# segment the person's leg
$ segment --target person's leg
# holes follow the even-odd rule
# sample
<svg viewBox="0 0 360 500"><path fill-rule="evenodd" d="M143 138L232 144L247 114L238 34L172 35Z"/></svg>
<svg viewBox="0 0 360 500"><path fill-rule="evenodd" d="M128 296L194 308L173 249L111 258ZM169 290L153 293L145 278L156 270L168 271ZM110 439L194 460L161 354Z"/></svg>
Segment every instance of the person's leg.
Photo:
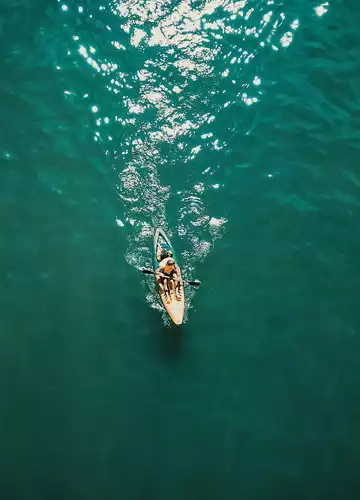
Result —
<svg viewBox="0 0 360 500"><path fill-rule="evenodd" d="M178 279L178 275L176 271L174 271L172 275L173 280L172 281L172 285L175 296L179 301L180 298L180 288L181 284Z"/></svg>
<svg viewBox="0 0 360 500"><path fill-rule="evenodd" d="M169 304L171 300L171 289L169 283L170 280L166 279L163 280L165 295L165 299Z"/></svg>
<svg viewBox="0 0 360 500"><path fill-rule="evenodd" d="M160 290L160 294L163 294L165 297L165 301L167 297L167 292L164 285L164 281L161 277L157 277L156 280Z"/></svg>
<svg viewBox="0 0 360 500"><path fill-rule="evenodd" d="M163 284L161 281L158 281L158 285L160 290L160 293L164 293L165 292Z"/></svg>
<svg viewBox="0 0 360 500"><path fill-rule="evenodd" d="M182 296L182 283L181 285L180 281L176 281L175 284L175 293L178 300L181 300Z"/></svg>

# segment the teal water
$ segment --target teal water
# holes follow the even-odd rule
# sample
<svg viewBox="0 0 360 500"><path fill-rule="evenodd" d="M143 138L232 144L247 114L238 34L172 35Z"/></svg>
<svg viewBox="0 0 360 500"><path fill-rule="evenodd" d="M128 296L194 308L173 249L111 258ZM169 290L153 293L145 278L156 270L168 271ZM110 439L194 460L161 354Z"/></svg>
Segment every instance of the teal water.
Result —
<svg viewBox="0 0 360 500"><path fill-rule="evenodd" d="M359 309L360 131L359 4L353 0L285 0L199 0L49 1L13 0L0 5L1 60L0 211L1 302L0 327L0 498L6 500L108 500L357 499L360 491L360 318ZM200 290L187 289L186 322L180 330L172 328L158 303L151 278L138 273L137 267L151 265L152 233L159 224L167 229L177 249L185 276L203 281Z"/></svg>

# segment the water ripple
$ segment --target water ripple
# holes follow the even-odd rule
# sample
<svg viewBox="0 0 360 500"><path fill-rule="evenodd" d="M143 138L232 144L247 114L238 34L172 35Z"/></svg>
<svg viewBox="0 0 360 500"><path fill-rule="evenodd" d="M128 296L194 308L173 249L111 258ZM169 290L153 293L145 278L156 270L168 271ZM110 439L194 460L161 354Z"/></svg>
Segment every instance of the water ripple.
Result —
<svg viewBox="0 0 360 500"><path fill-rule="evenodd" d="M239 148L263 140L258 131L260 121L270 151L276 148L276 133L286 134L284 120L260 111L260 106L269 106L269 99L273 99L276 80L272 72L273 61L282 53L289 51L302 27L303 19L295 14L295 8L272 0L262 1L209 0L200 2L159 0L155 1L114 0L109 3L79 5L59 1L59 8L69 35L68 48L63 59L57 61L58 72L63 71L68 56L74 66L91 73L95 82L103 82L94 91L90 85L80 90L69 84L64 92L66 98L84 102L92 118L93 139L112 163L120 205L118 220L119 227L127 232L130 245L125 259L133 266L151 266L151 241L154 227L161 225L182 241L182 265L189 276L195 273L196 263L204 259L226 226L227 215L208 202L219 192L229 190L235 172L251 166L245 157L239 162ZM315 210L311 202L292 192L285 200L275 190L270 198L301 210ZM320 114L328 103L323 100L319 90L316 102L304 103L303 114ZM291 93L283 93L275 97L283 117L293 104ZM315 7L312 16L322 18L331 7L325 2ZM264 170L263 175L269 179L282 175L282 168L272 171ZM177 205L178 220L172 220L167 207ZM66 23L76 8L76 23ZM319 129L315 122L312 133L315 137ZM312 93L319 84L318 80L312 87Z"/></svg>

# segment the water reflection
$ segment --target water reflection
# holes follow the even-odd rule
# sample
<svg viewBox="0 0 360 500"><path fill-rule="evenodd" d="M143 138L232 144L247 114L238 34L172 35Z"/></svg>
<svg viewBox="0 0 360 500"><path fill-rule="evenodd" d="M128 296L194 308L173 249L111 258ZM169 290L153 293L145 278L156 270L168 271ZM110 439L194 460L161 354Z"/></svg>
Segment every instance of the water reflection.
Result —
<svg viewBox="0 0 360 500"><path fill-rule="evenodd" d="M290 47L299 26L299 19L288 18L272 0L255 3L248 1L210 0L201 2L157 0L138 1L127 0L95 5L77 6L79 21L70 32L69 50L76 48L78 65L82 60L87 71L93 71L96 78L102 79L104 89L110 97L88 103L94 118L93 140L103 146L105 155L112 160L118 179L116 188L123 208L116 222L119 228L128 230L129 247L126 257L129 264L151 266L151 240L153 228L159 225L166 227L168 222L167 206L169 202L177 204L178 219L170 222L169 234L176 234L184 241L183 260L185 274L193 275L198 261L205 258L227 223L225 214L213 213L204 201L206 194L226 189L226 182L215 178L219 165L203 165L201 158L209 151L219 154L226 154L228 144L236 132L234 127L217 126L235 106L239 110L258 107L264 95L263 87L266 77L257 61L264 52L272 53ZM244 134L251 132L256 115L251 114L248 122L244 119ZM67 16L71 7L60 3L62 15ZM82 98L92 95L90 87ZM173 169L173 175L167 176L168 169ZM221 135L222 130L229 132L227 136Z"/></svg>

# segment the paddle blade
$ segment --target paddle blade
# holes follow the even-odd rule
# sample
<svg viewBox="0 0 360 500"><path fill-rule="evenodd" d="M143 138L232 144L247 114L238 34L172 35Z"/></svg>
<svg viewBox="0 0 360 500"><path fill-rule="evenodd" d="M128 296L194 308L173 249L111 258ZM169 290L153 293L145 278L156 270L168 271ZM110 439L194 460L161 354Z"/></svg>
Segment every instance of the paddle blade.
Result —
<svg viewBox="0 0 360 500"><path fill-rule="evenodd" d="M141 268L140 271L145 274L154 274L154 271L150 270L151 269Z"/></svg>
<svg viewBox="0 0 360 500"><path fill-rule="evenodd" d="M199 287L201 285L201 281L197 280L193 280L195 281L188 281L188 284L192 286Z"/></svg>

